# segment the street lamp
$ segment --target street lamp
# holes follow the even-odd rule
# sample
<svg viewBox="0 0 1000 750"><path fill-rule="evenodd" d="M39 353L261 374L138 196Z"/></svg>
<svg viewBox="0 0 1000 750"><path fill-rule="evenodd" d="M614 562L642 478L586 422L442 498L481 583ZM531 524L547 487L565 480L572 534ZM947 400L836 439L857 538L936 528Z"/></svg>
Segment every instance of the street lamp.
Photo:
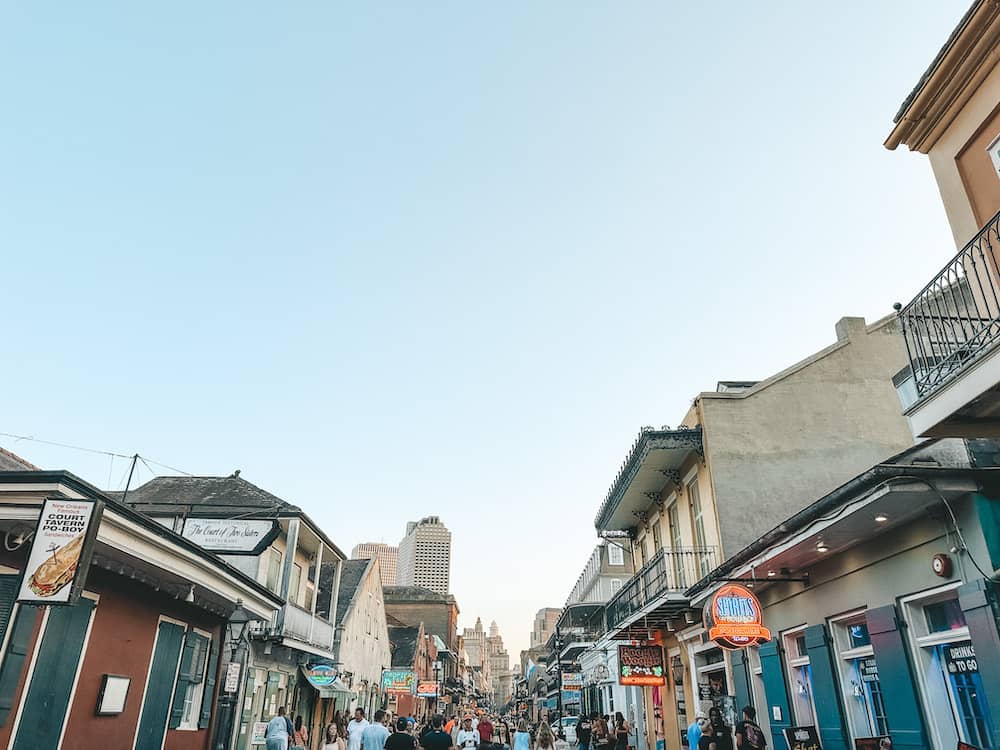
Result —
<svg viewBox="0 0 1000 750"><path fill-rule="evenodd" d="M432 665L433 667L435 682L434 706L433 713L435 716L439 711L439 697L440 689L439 674L442 668L442 664L440 660L435 660Z"/></svg>
<svg viewBox="0 0 1000 750"><path fill-rule="evenodd" d="M243 642L250 624L255 619L243 608L241 599L237 601L236 607L227 622L226 627L227 640L230 645L230 650L234 659L237 651Z"/></svg>

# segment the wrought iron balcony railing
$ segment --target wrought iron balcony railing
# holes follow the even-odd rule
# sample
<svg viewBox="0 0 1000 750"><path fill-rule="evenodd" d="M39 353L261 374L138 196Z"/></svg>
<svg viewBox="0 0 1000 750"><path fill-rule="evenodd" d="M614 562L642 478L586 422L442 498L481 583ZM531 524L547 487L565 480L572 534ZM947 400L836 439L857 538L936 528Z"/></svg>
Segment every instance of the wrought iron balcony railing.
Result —
<svg viewBox="0 0 1000 750"><path fill-rule="evenodd" d="M1000 247L1000 213L998 213L977 234L920 292L908 305L897 308L905 339L915 386L919 397L924 397L948 382L1000 340L1000 266L998 262Z"/></svg>
<svg viewBox="0 0 1000 750"><path fill-rule="evenodd" d="M606 610L606 622L609 630L617 628L636 612L668 592L682 592L713 570L718 565L718 552L716 547L663 548L637 572L608 604Z"/></svg>

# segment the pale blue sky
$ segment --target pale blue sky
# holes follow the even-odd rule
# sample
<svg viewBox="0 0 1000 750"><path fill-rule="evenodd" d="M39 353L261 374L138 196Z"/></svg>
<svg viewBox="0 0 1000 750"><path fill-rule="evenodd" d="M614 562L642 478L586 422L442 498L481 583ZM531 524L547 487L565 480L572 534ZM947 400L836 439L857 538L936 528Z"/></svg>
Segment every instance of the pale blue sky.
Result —
<svg viewBox="0 0 1000 750"><path fill-rule="evenodd" d="M592 519L640 425L676 424L695 394L722 379L759 379L833 341L833 323L843 315L881 316L916 292L954 250L926 157L882 148L894 112L964 11L969 0L854 0L830 5L801 2L485 3L25 3L0 5L0 214L8 354L1 431L149 456L192 473L242 475L308 510L346 551L362 540L399 541L407 520L438 513L455 535L453 583L465 623L497 619L513 653L525 646L534 610L563 602L596 540ZM102 487L120 485L125 462L9 439L0 443L49 468L68 468Z"/></svg>

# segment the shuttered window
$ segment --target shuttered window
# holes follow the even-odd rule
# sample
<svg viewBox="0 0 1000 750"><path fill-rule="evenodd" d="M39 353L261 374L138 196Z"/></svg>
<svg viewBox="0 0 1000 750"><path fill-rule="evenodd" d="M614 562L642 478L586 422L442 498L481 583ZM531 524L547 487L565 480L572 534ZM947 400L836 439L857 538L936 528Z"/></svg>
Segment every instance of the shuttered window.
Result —
<svg viewBox="0 0 1000 750"><path fill-rule="evenodd" d="M198 729L203 706L202 701L205 684L205 677L212 639L190 628L186 634L179 667L170 718L169 728L174 729Z"/></svg>

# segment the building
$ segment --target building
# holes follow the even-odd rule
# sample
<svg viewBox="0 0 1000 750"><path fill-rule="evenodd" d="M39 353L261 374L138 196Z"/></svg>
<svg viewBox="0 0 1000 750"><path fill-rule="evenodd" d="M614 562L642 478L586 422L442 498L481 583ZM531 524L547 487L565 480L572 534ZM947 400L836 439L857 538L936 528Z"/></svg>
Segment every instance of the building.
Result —
<svg viewBox="0 0 1000 750"><path fill-rule="evenodd" d="M471 671L473 678L473 684L477 692L484 695L492 691L492 683L491 664L488 653L487 638L481 619L477 617L474 627L463 629L462 637L467 666Z"/></svg>
<svg viewBox="0 0 1000 750"><path fill-rule="evenodd" d="M562 610L558 608L543 608L536 613L530 639L530 648L542 646L546 644L554 632L555 625L558 620Z"/></svg>
<svg viewBox="0 0 1000 750"><path fill-rule="evenodd" d="M584 603L605 603L615 596L624 584L631 578L635 571L632 558L632 551L629 545L614 541L606 541L598 544L577 580L566 601L566 606Z"/></svg>
<svg viewBox="0 0 1000 750"><path fill-rule="evenodd" d="M398 547L387 545L383 543L369 542L356 545L352 550L351 559L357 560L378 558L383 586L395 586L397 582L397 569Z"/></svg>
<svg viewBox="0 0 1000 750"><path fill-rule="evenodd" d="M317 684L310 667L329 667L336 663L335 627L329 613L338 609L339 570L345 555L300 508L241 478L238 472L225 477L158 476L127 494L128 505L216 555L278 596L284 603L267 622L257 623L254 627L243 694L245 698L236 734L237 750L249 749L252 724L269 719L282 704L292 713L303 716L311 734L320 733L337 709L346 709L354 698L342 680L329 684ZM335 572L325 578L317 574L322 570Z"/></svg>
<svg viewBox="0 0 1000 750"><path fill-rule="evenodd" d="M435 638L425 632L423 626L411 627L400 625L390 625L388 629L392 655L392 672L412 673L414 683L439 681L441 674L435 674L434 664L438 657ZM435 702L441 698L440 688L434 697L422 697L412 692L389 693L387 697L389 710L398 715L419 717L430 716L437 712Z"/></svg>
<svg viewBox="0 0 1000 750"><path fill-rule="evenodd" d="M397 581L400 586L418 586L447 596L450 586L451 534L437 516L429 516L417 521L408 523L406 533L398 548Z"/></svg>
<svg viewBox="0 0 1000 750"><path fill-rule="evenodd" d="M423 588L412 586L384 587L383 593L387 617L409 627L423 627L425 633L435 639L437 658L441 663L440 679L442 683L442 710L449 714L454 710L453 695L458 688L459 676L458 662L460 652L458 626L459 608L453 594L443 595Z"/></svg>
<svg viewBox="0 0 1000 750"><path fill-rule="evenodd" d="M510 668L510 657L505 647L497 624L494 620L490 626L486 640L486 651L490 671L492 700L494 706L503 706L509 701L513 694L513 674Z"/></svg>
<svg viewBox="0 0 1000 750"><path fill-rule="evenodd" d="M942 262L948 262L900 312L910 356L909 367L896 378L914 431L919 436L976 436L997 434L1000 374L1000 335L1000 278L997 253L1000 234L1000 113L995 106L1000 98L1000 64L993 52L1000 43L999 10L994 2L976 0L948 37L942 29L944 44L899 109L885 146L892 150L901 145L928 156L958 251L941 247Z"/></svg>
<svg viewBox="0 0 1000 750"><path fill-rule="evenodd" d="M700 639L700 612L693 609L684 591L709 574L730 552L741 549L800 508L804 498L821 496L875 463L912 445L914 437L901 413L891 379L906 363L905 345L894 316L867 325L862 318L843 318L835 325L837 342L762 382L721 382L715 391L699 394L678 428L644 428L632 446L594 521L600 535L631 540L637 573L606 606L606 624L610 639L661 643L671 664L685 670L682 683L645 687L646 734L671 744L687 741L683 729L693 718L693 708L731 705L730 661L726 651L709 641L691 652L687 639Z"/></svg>
<svg viewBox="0 0 1000 750"><path fill-rule="evenodd" d="M1000 502L1000 442L993 440L934 439L869 468L826 495L803 503L803 508L730 557L713 574L691 587L692 604L711 609L714 595L728 585L715 580L746 581L756 595L769 641L733 650L732 673L735 705L754 704L763 726L771 732L773 747L783 746L782 730L792 726L815 725L824 748L854 748L856 739L891 736L892 747L950 750L962 742L978 748L999 747L1000 649L995 596L989 577L1000 565L1000 537L996 534ZM703 638L686 640L690 652L703 648Z"/></svg>
<svg viewBox="0 0 1000 750"><path fill-rule="evenodd" d="M216 556L67 472L39 470L5 452L0 457L0 533L4 537L0 563L0 743L16 750L54 750L58 747L205 750L229 739L234 698L226 684L227 665L242 648L243 641L230 641L226 622L236 612L269 622L283 600L259 582ZM22 578L33 582L41 570L31 552L36 541L45 564L71 545L48 545L61 518L80 513L84 523L61 535L83 534L84 543L67 578L59 577L56 590L32 585L20 591ZM27 593L39 603L15 602Z"/></svg>
<svg viewBox="0 0 1000 750"><path fill-rule="evenodd" d="M382 675L391 666L391 650L387 626L387 618L379 569L378 558L368 560L348 560L342 564L336 611L336 634L334 643L335 665L348 688L357 694L357 706L364 708L368 716L383 704ZM333 579L337 573L337 565L324 565L323 579Z"/></svg>

